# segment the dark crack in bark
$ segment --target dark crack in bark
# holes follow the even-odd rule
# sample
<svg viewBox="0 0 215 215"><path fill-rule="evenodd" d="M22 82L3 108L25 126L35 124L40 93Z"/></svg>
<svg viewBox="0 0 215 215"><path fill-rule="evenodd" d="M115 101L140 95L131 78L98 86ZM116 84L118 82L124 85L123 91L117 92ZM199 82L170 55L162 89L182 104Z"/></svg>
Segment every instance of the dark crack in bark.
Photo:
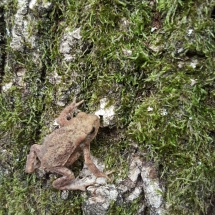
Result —
<svg viewBox="0 0 215 215"><path fill-rule="evenodd" d="M4 68L6 56L5 53L5 42L6 44L5 40L6 30L6 26L4 18L4 10L1 6L0 8L0 83L2 83L2 81L4 74Z"/></svg>

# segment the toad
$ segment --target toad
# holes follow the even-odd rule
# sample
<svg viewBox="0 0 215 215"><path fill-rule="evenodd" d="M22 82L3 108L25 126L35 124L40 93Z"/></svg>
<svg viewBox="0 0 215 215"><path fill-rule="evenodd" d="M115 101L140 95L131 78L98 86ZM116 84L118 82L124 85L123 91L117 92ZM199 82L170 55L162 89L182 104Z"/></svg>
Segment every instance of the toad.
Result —
<svg viewBox="0 0 215 215"><path fill-rule="evenodd" d="M78 182L73 173L68 167L70 166L78 159L82 151L83 153L85 163L91 172L97 177L103 177L108 178L104 173L99 170L93 162L90 156L90 142L93 140L97 133L100 125L100 121L98 116L92 114L88 114L84 112L79 112L76 117L73 117L74 111L79 105L83 103L83 100L77 103L76 102L76 98L74 98L72 103L63 110L60 114L56 121L60 126L60 128L55 130L44 139L42 145L35 144L30 147L30 152L27 157L26 167L25 169L26 173L33 173L36 168L37 168L35 164L38 157L40 164L40 168L48 172L56 173L63 176L54 181L52 184L54 188L61 190L85 190L86 186L92 185L90 184L82 182ZM70 119L68 119L68 115L70 115Z"/></svg>

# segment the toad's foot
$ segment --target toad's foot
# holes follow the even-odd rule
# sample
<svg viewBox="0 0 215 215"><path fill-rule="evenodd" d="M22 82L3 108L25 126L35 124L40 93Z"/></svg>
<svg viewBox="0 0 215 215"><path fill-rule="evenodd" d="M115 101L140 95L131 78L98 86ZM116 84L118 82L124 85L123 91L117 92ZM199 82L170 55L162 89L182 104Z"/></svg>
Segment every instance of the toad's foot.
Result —
<svg viewBox="0 0 215 215"><path fill-rule="evenodd" d="M77 178L71 182L71 183L60 188L60 190L78 190L85 191L86 189L86 187L91 186L96 184L101 185L107 184L106 183L106 178L103 177L97 178L94 176L90 177L85 177L81 179Z"/></svg>
<svg viewBox="0 0 215 215"><path fill-rule="evenodd" d="M65 190L62 188L68 184L70 184L71 181L75 178L74 175L68 168L64 167L53 167L55 168L50 168L49 171L57 173L63 175L63 176L55 180L52 184L53 187L60 190Z"/></svg>

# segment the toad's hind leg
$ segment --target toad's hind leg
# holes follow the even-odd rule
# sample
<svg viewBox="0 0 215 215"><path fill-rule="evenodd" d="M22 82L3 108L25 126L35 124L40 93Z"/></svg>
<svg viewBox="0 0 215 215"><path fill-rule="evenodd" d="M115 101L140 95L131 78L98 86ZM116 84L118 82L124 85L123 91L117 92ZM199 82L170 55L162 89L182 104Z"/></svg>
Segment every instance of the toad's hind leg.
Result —
<svg viewBox="0 0 215 215"><path fill-rule="evenodd" d="M33 173L35 169L35 165L36 157L38 157L40 161L41 157L41 147L43 146L35 144L31 146L29 155L27 155L27 158L25 170L26 173Z"/></svg>
<svg viewBox="0 0 215 215"><path fill-rule="evenodd" d="M53 187L60 190L64 190L66 185L70 184L73 179L75 178L74 175L68 168L64 167L52 167L54 168L50 168L49 171L54 172L58 174L63 175L62 177L57 179L52 183Z"/></svg>

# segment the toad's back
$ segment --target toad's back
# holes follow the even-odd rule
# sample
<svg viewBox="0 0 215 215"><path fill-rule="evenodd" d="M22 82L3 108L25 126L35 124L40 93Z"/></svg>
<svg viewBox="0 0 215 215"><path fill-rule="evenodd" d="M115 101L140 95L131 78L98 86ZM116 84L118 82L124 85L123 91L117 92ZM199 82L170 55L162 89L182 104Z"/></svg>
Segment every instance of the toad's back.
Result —
<svg viewBox="0 0 215 215"><path fill-rule="evenodd" d="M43 144L43 154L41 162L41 167L48 168L58 166L64 166L70 157L81 148L78 146L83 142L90 143L97 133L100 124L99 119L96 115L91 114L87 114L81 111L77 116L68 121L67 125L61 128L56 130L49 135L45 138Z"/></svg>

